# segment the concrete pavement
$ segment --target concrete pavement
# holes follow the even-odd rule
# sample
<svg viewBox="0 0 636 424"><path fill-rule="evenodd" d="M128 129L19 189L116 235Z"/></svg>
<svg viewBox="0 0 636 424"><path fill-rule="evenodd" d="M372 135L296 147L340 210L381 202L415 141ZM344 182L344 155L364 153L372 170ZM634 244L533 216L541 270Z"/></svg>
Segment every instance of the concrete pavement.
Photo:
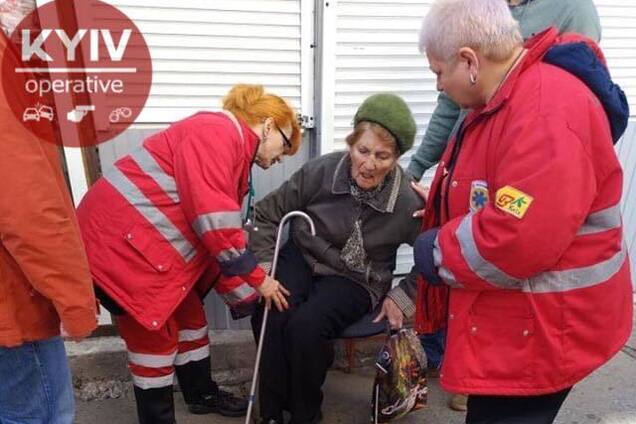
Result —
<svg viewBox="0 0 636 424"><path fill-rule="evenodd" d="M577 386L567 400L557 420L558 424L636 424L636 352L626 348L604 366ZM373 376L373 371L369 368L362 368L349 375L335 370L330 372L325 388L324 424L369 424L370 395ZM128 390L123 398L88 402L78 401L77 424L136 424L134 402ZM459 424L463 423L463 414L452 411L445 406L449 395L440 390L436 380L432 380L429 385L429 405L427 409L416 412L397 422L405 424L421 424L430 423ZM216 415L196 416L188 414L179 393L175 393L177 409L177 420L179 424L241 424L243 420L222 418ZM629 345L636 349L636 341L633 337Z"/></svg>

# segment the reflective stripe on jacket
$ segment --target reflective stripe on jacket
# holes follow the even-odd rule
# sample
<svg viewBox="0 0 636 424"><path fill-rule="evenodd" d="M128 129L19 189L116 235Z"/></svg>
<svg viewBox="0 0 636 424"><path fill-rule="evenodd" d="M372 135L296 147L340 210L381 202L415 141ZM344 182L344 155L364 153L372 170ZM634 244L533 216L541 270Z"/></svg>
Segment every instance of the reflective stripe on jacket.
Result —
<svg viewBox="0 0 636 424"><path fill-rule="evenodd" d="M241 218L241 204L248 187L249 172L259 141L251 129L228 114L203 112L174 124L167 129L146 139L139 149L117 161L89 191L78 209L78 215L93 274L98 285L121 306L149 329L160 327L205 272L210 284L217 280L216 290L231 304L254 300L256 295L253 289L263 281L265 274L247 248Z"/></svg>
<svg viewBox="0 0 636 424"><path fill-rule="evenodd" d="M442 158L430 192L431 205L424 219L429 227L439 227L431 253L442 280L451 287L448 308L448 336L441 378L442 387L452 392L497 395L534 395L555 392L575 384L614 355L631 334L633 301L629 263L623 242L620 209L623 174L612 144L608 118L596 96L577 78L563 70L540 61L547 49L558 41L554 29L530 41L527 54L488 105L472 112Z"/></svg>

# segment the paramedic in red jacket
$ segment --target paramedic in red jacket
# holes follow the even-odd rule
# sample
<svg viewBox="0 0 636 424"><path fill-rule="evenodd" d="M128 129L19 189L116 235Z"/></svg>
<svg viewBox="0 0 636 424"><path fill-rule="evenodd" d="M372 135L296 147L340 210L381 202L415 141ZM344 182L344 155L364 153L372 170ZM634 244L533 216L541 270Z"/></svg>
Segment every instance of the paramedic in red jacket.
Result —
<svg viewBox="0 0 636 424"><path fill-rule="evenodd" d="M426 231L416 241L414 261L423 278L422 286L450 287L447 313L448 337L440 384L450 392L469 393L467 423L552 423L571 387L619 352L631 333L633 300L628 256L623 242L620 209L623 175L612 144L623 133L629 113L623 92L611 82L600 50L590 39L570 34L558 37L556 29L549 29L524 44L506 3L499 0L436 0L423 24L420 43L437 78L437 87L464 108L472 110L445 151L431 189L424 218ZM431 307L417 318L436 315Z"/></svg>
<svg viewBox="0 0 636 424"><path fill-rule="evenodd" d="M258 293L281 309L287 307L286 290L275 280L269 277L246 248L241 207L250 185L250 170L253 162L265 169L298 150L301 136L295 113L282 98L265 92L262 86L236 85L225 98L222 112L201 112L174 124L165 130L147 138L139 149L117 161L89 191L78 208L78 218L99 297L112 310L123 312L117 319L120 332L127 345L129 366L133 379L139 419L142 424L170 424L175 421L172 388L175 372L190 412L198 414L214 412L229 416L242 416L246 410L246 402L220 390L210 376L210 354L207 325L201 297L212 285L230 306L238 308L254 301Z"/></svg>

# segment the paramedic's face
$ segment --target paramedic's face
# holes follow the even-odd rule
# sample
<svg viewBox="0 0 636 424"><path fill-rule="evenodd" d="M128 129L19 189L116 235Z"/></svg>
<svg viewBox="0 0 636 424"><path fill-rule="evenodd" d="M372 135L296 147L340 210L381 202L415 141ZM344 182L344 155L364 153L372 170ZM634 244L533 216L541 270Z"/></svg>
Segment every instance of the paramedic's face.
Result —
<svg viewBox="0 0 636 424"><path fill-rule="evenodd" d="M437 90L443 92L462 108L472 108L479 105L475 98L475 88L470 82L470 70L468 65L465 60L459 58L448 61L439 60L427 53L430 70L437 76Z"/></svg>
<svg viewBox="0 0 636 424"><path fill-rule="evenodd" d="M371 130L367 129L360 137L357 142L350 147L350 155L352 164L351 175L354 180L359 187L364 190L370 190L375 188L381 184L390 171L394 169L397 163L398 157L395 151L396 147L393 141L384 140L379 137Z"/></svg>
<svg viewBox="0 0 636 424"><path fill-rule="evenodd" d="M259 145L255 160L256 164L263 169L267 169L278 162L282 161L282 157L289 151L290 146L287 140L291 139L292 129L290 124L279 129L272 118L268 118L263 126L263 137Z"/></svg>

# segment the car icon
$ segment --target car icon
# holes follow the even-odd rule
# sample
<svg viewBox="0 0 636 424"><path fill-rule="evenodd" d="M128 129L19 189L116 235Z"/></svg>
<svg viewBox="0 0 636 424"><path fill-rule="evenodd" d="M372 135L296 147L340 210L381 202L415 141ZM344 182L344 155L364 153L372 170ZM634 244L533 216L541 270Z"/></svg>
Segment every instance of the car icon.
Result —
<svg viewBox="0 0 636 424"><path fill-rule="evenodd" d="M39 121L40 119L40 114L38 110L36 108L32 107L27 107L29 108L26 108L23 114L23 122L32 121Z"/></svg>
<svg viewBox="0 0 636 424"><path fill-rule="evenodd" d="M43 105L39 107L38 111L41 118L48 119L49 121L53 121L54 116L54 112L52 108L49 106Z"/></svg>

